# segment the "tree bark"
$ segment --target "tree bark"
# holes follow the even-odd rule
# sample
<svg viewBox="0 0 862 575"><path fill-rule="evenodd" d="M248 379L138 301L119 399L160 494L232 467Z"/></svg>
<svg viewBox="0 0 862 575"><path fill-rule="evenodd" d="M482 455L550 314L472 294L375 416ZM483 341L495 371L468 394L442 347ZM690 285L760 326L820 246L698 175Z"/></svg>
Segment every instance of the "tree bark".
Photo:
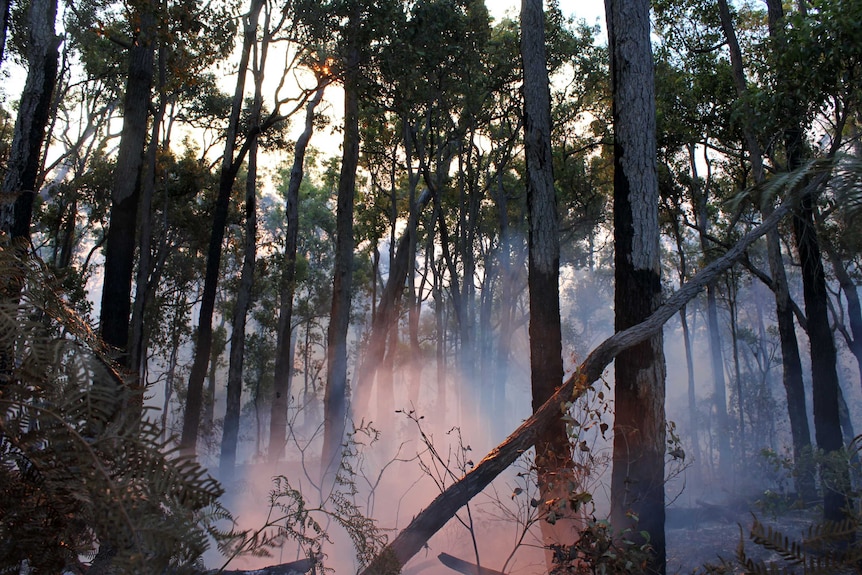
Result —
<svg viewBox="0 0 862 575"><path fill-rule="evenodd" d="M793 444L794 461L799 462L810 456L811 444L804 387L802 365L794 324L792 304L781 249L781 241L777 228L766 235L768 261L773 282L772 289L776 303L776 318L778 325L782 362L782 380L785 390ZM719 0L721 24L730 49L734 84L738 96L742 98L747 90L741 52L726 0ZM752 171L756 184L763 180L762 150L749 125L744 123L743 130L752 163ZM806 501L814 499L816 494L814 473L812 466L801 466L795 477L795 486L800 497ZM778 22L783 18L783 8L779 0L767 0L770 36L776 34ZM768 202L760 210L765 218L775 208Z"/></svg>
<svg viewBox="0 0 862 575"><path fill-rule="evenodd" d="M527 202L529 227L528 242L529 328L532 405L534 413L553 395L563 380L562 345L559 288L560 247L551 144L551 105L544 30L545 18L541 0L521 0L521 55L523 64L524 132ZM559 517L558 521L542 521L543 544L548 551L552 544L570 545L574 524L573 510L568 503L574 480L570 441L568 437L562 409L558 409L556 416L539 432L535 447L535 462L543 512ZM552 554L546 552L549 571L554 568Z"/></svg>
<svg viewBox="0 0 862 575"><path fill-rule="evenodd" d="M140 229L138 245L138 266L136 275L134 303L132 307L129 349L129 367L132 372L141 376L146 362L146 336L144 324L144 313L155 286L151 275L153 271L152 253L152 202L155 191L157 156L159 145L159 131L166 112L167 98L165 91L166 77L166 51L164 46L159 46L159 104L152 123L150 139L146 154L146 161L141 179L140 218Z"/></svg>
<svg viewBox="0 0 862 575"><path fill-rule="evenodd" d="M656 161L654 76L650 37L649 1L606 0L612 79L614 148L615 331L621 332L642 322L661 304L661 290L658 211L658 185ZM618 355L615 361L615 406L613 464L611 483L611 521L617 533L636 542L644 542L641 532L646 531L653 553L647 566L649 573L666 572L664 478L665 436L665 370L661 331L657 330L650 338Z"/></svg>
<svg viewBox="0 0 862 575"><path fill-rule="evenodd" d="M212 342L212 318L214 311L222 248L229 208L231 192L243 157L234 158L237 135L251 48L256 39L259 17L264 0L251 0L249 13L244 19L244 33L236 86L229 118L218 189L213 218L212 232L209 244L203 291L200 309L194 358L189 379L187 397L180 446L185 453L195 453L199 433L203 396L203 388Z"/></svg>
<svg viewBox="0 0 862 575"><path fill-rule="evenodd" d="M131 290L141 179L147 135L148 116L154 72L154 46L156 41L157 23L156 14L157 2L151 0L143 4L137 18L140 22L139 33L129 50L129 69L124 100L124 118L115 171L111 202L110 221L106 238L104 280L100 311L100 332L105 342L119 351L122 363L129 365L128 346L131 305Z"/></svg>
<svg viewBox="0 0 862 575"><path fill-rule="evenodd" d="M641 323L614 334L595 348L578 368L549 399L501 443L490 452L465 476L448 487L411 521L385 549L362 571L359 575L384 575L395 572L424 547L427 541L449 521L458 510L486 487L525 452L535 445L538 435L558 416L561 403L575 400L591 386L620 352L650 339L660 332L664 324L703 289L743 256L748 247L769 230L775 228L781 219L791 211L789 205L781 205L759 226L747 234L721 257L717 258L681 287L661 306Z"/></svg>
<svg viewBox="0 0 862 575"><path fill-rule="evenodd" d="M57 0L31 0L28 18L27 78L21 96L14 128L12 144L0 195L4 200L0 209L0 232L5 233L10 240L18 240L26 243L29 239L33 205L41 159L41 153L57 78L60 40L55 33L55 22L57 10ZM9 9L8 2L4 9Z"/></svg>
<svg viewBox="0 0 862 575"><path fill-rule="evenodd" d="M286 222L287 228L282 274L279 289L281 307L278 320L273 390L273 398L271 408L268 457L271 462L275 462L283 455L286 439L288 402L290 394L289 386L293 360L291 341L293 302L295 290L296 260L298 241L299 211L299 190L304 174L303 168L306 150L313 134L315 111L322 98L327 83L321 83L314 95L306 106L306 115L304 129L296 141L285 201ZM238 410L236 416L238 424ZM225 424L227 431L227 418Z"/></svg>
<svg viewBox="0 0 862 575"><path fill-rule="evenodd" d="M353 236L353 220L356 172L358 163L360 138L358 121L359 113L360 48L359 37L361 6L357 0L351 5L347 31L346 59L343 82L344 88L344 131L342 163L337 191L336 244L331 311L327 335L327 374L324 398L324 434L321 458L321 488L325 493L332 485L341 460L341 447L346 425L348 392L347 371L347 343L351 297L354 241Z"/></svg>

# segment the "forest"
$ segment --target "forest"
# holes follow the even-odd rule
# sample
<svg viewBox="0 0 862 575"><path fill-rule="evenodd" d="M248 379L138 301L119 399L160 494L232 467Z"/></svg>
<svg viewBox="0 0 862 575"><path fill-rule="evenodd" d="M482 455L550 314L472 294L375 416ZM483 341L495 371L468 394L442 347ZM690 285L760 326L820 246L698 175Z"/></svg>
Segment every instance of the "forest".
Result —
<svg viewBox="0 0 862 575"><path fill-rule="evenodd" d="M605 0L604 17L591 22L552 0L522 0L518 10L493 14L482 0L1 0L0 34L0 574L446 574L860 573L862 360L862 2L854 0Z"/></svg>

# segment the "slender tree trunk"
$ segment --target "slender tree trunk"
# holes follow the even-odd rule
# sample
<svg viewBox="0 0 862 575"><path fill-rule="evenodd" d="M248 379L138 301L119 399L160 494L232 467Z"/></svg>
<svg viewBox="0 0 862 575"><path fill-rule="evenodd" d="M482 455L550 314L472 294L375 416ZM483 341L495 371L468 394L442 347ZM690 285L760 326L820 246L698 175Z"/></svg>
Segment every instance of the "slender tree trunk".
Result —
<svg viewBox="0 0 862 575"><path fill-rule="evenodd" d="M313 133L315 111L322 99L326 84L322 82L314 95L306 106L306 115L304 129L296 141L285 201L285 208L287 229L282 274L279 287L281 307L278 320L272 404L271 409L268 457L271 462L277 461L283 454L287 435L287 424L290 374L293 367L293 356L291 348L291 338L296 275L296 258L298 245L299 209L299 190L304 174L304 163L306 151Z"/></svg>
<svg viewBox="0 0 862 575"><path fill-rule="evenodd" d="M152 202L155 189L159 132L165 115L167 102L165 90L166 78L166 49L160 45L159 52L159 105L152 123L149 145L147 149L146 160L141 180L140 219L140 229L138 247L139 255L135 286L135 295L131 318L131 329L129 349L129 368L134 373L142 376L146 355L146 337L144 325L144 314L149 300L155 287L151 276L153 272L152 251Z"/></svg>
<svg viewBox="0 0 862 575"><path fill-rule="evenodd" d="M728 309L730 316L731 337L734 371L734 377L737 396L738 423L739 425L739 442L738 457L743 463L745 460L746 440L745 421L745 404L743 394L739 356L738 335L738 313L737 290L735 275L731 269L731 273L726 278L726 283L728 302Z"/></svg>
<svg viewBox="0 0 862 575"><path fill-rule="evenodd" d="M660 306L661 298L658 209L658 186L656 162L654 81L648 0L606 0L611 64L614 134L615 329L618 333L642 322ZM617 532L633 528L627 536L642 542L641 531L647 532L654 553L646 570L652 573L666 573L664 477L665 437L665 371L661 331L649 339L619 354L615 361L615 405L613 463L611 482L611 520Z"/></svg>
<svg viewBox="0 0 862 575"><path fill-rule="evenodd" d="M257 235L257 164L258 142L255 136L249 148L245 200L245 236L242 267L239 286L234 304L231 332L225 414L221 444L219 466L219 478L226 486L232 482L235 468L241 406L241 396L246 335L247 314L252 305L252 292L256 259ZM257 92L253 106L251 122L259 121L261 102L259 84L257 81Z"/></svg>
<svg viewBox="0 0 862 575"><path fill-rule="evenodd" d="M57 9L57 0L31 0L28 16L27 78L20 99L13 134L13 139L1 190L3 201L0 207L0 232L5 233L9 239L27 243L29 239L33 205L41 161L41 153L57 79L59 56L59 39L54 32ZM1 8L8 12L9 2Z"/></svg>
<svg viewBox="0 0 862 575"><path fill-rule="evenodd" d="M777 229L766 234L768 263L774 284L774 295L776 303L776 312L782 356L783 382L785 390L793 444L794 461L802 465L795 476L795 486L800 497L805 501L813 500L816 495L814 471L812 467L803 464L810 456L811 444L804 388L802 365L794 323L793 312L781 249L780 235ZM719 4L722 27L729 44L735 88L739 97L743 97L747 90L741 53L726 0L720 0ZM755 181L759 183L763 178L762 151L750 127L747 123L743 128L746 142L752 162L752 169ZM783 9L780 0L767 0L770 36L776 34L778 22L783 18ZM775 208L767 202L761 209L764 218L768 217Z"/></svg>
<svg viewBox="0 0 862 575"><path fill-rule="evenodd" d="M0 64L1 66L5 57L5 50L11 14L12 0L3 0L0 3Z"/></svg>
<svg viewBox="0 0 862 575"><path fill-rule="evenodd" d="M828 318L828 295L820 251L813 219L814 195L807 192L793 218L793 229L800 260L811 358L815 435L818 447L828 454L840 451L843 446L839 415L839 384L837 372L837 355ZM844 511L850 502L847 495L850 487L849 472L845 461L843 465L836 460L837 469L821 468L821 477L825 473L836 479L824 484L824 516L827 520L838 521L844 518Z"/></svg>
<svg viewBox="0 0 862 575"><path fill-rule="evenodd" d="M251 48L256 39L259 16L264 0L251 0L250 11L244 19L245 27L237 80L228 126L213 220L212 231L208 250L203 292L200 309L194 358L189 379L188 390L181 441L182 450L187 453L195 453L198 438L203 398L203 387L212 341L212 318L214 311L223 240L228 216L231 193L242 158L234 158L234 153Z"/></svg>
<svg viewBox="0 0 862 575"><path fill-rule="evenodd" d="M850 329L849 335L846 330L842 331L849 349L856 359L861 382L862 380L862 308L856 284L850 276L835 247L829 241L824 241L822 245L833 268L833 272L846 299L847 317Z"/></svg>
<svg viewBox="0 0 862 575"><path fill-rule="evenodd" d="M105 257L104 280L100 311L100 327L102 337L107 344L119 350L123 363L129 363L128 345L131 304L131 291L141 179L147 135L148 112L151 101L150 93L154 75L154 45L156 41L157 25L156 12L159 6L155 0L151 0L141 5L141 11L137 16L140 31L129 51L129 70L124 101L124 119L114 176L115 180L112 192L109 228L107 234Z"/></svg>
<svg viewBox="0 0 862 575"><path fill-rule="evenodd" d="M499 261L501 286L500 319L499 335L493 365L494 374L493 410L498 416L493 419L495 436L504 433L509 411L506 394L511 348L513 310L515 305L515 283L517 275L512 264L512 241L508 218L508 203L502 179L503 178L502 167L498 165L497 174L497 182L495 198L499 215L500 239Z"/></svg>
<svg viewBox="0 0 862 575"><path fill-rule="evenodd" d="M327 336L327 375L324 399L324 434L321 461L321 490L325 493L331 486L341 461L341 447L346 426L348 393L347 380L347 342L351 299L353 252L354 248L353 223L356 172L359 158L359 101L360 57L359 32L361 13L360 2L353 2L347 27L347 53L344 77L344 133L342 163L338 186L336 225L336 245L331 312Z"/></svg>
<svg viewBox="0 0 862 575"><path fill-rule="evenodd" d="M683 332L688 381L687 391L688 395L689 421L693 463L696 477L700 477L702 470L702 464L698 429L699 425L694 370L694 364L692 351L691 336L688 324L686 306L680 310L680 319Z"/></svg>
<svg viewBox="0 0 862 575"><path fill-rule="evenodd" d="M391 337L390 330L398 320L400 303L407 278L413 267L410 246L412 234L416 233L416 222L422 210L431 201L433 194L430 188L423 191L418 200L418 204L412 218L413 225L409 225L400 239L394 251L394 257L390 256L390 269L385 286L376 307L376 313L373 317L371 331L355 380L355 401L354 412L360 415L367 415L371 390L375 375L386 354L386 340Z"/></svg>
<svg viewBox="0 0 862 575"><path fill-rule="evenodd" d="M534 413L553 395L563 378L559 284L560 246L552 161L550 92L545 47L544 14L541 0L521 0L521 53L523 64L524 132L529 230L528 240L529 248L528 273L530 318L529 327L532 403ZM573 477L571 447L561 409L537 437L535 453L539 489L544 513L561 517L556 521L542 522L543 544L548 550L552 544L570 545L574 530L573 510L568 503ZM546 554L549 570L553 568L553 556L549 550Z"/></svg>

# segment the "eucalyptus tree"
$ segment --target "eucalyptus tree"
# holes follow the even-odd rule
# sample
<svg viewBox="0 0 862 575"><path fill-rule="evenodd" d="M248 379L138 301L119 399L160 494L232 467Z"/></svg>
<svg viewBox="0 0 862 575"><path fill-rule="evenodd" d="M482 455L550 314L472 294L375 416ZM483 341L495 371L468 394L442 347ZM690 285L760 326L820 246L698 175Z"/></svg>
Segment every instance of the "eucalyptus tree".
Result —
<svg viewBox="0 0 862 575"><path fill-rule="evenodd" d="M315 126L315 112L322 99L328 80L325 70L316 70L318 86L313 96L306 105L304 129L297 139L294 149L294 158L291 168L285 197L286 235L279 289L279 299L281 304L278 320L272 408L270 420L271 424L268 455L271 461L277 460L283 454L286 431L288 401L290 397L290 382L293 365L293 357L291 344L293 327L293 309L297 275L297 254L299 242L299 219L300 187L304 174L305 155ZM228 432L228 416L225 418L225 437Z"/></svg>
<svg viewBox="0 0 862 575"><path fill-rule="evenodd" d="M231 191L250 150L255 149L260 138L281 125L304 105L312 90L300 89L298 95L282 95L286 79L296 70L307 47L304 37L294 35L300 26L300 20L290 11L271 12L273 20L266 19L265 41L269 42L276 33L297 44L288 48L284 70L274 96L274 106L264 117L258 108L257 116L250 108L250 118L243 118L245 85L252 52L257 58L259 43L257 36L260 16L265 0L251 0L248 13L243 19L243 31L239 67L224 140L217 197L215 202L201 305L198 323L194 360L190 374L181 445L186 452L194 452L196 447L203 399L203 387L212 341L212 324L226 224L231 204Z"/></svg>
<svg viewBox="0 0 862 575"><path fill-rule="evenodd" d="M842 144L842 133L849 114L858 111L860 91L852 78L862 71L859 49L854 45L846 50L837 48L858 33L859 24L853 17L860 15L860 7L852 3L839 2L818 4L810 11L784 16L783 26L777 6L771 9L779 29L774 36L771 84L784 116L778 118L777 126L782 132L787 170L798 170L811 153L806 150L805 129L820 116L824 118L831 142L826 152L833 156ZM828 293L819 236L815 221L820 190L816 180L802 190L798 208L793 217L793 232L800 263L811 360L815 435L818 447L828 454L840 452L844 443L839 423L839 401L841 393L837 369L837 353L829 320ZM827 520L842 520L849 504L850 478L846 463L839 455L836 468L821 467L821 475L833 478L824 487L824 515ZM801 71L788 65L793 57L808 65ZM813 69L808 68L816 61L818 65Z"/></svg>
<svg viewBox="0 0 862 575"><path fill-rule="evenodd" d="M606 4L613 104L614 160L615 326L618 332L644 321L661 303L656 150L654 76L650 32L649 1L628 2L608 0ZM645 532L654 554L647 569L651 572L664 573L666 569L664 477L665 439L665 369L661 335L660 331L647 340L619 354L615 360L615 403L613 465L611 481L611 520L617 530L632 528L634 541L644 540L640 533Z"/></svg>
<svg viewBox="0 0 862 575"><path fill-rule="evenodd" d="M107 344L125 354L128 341L132 275L134 262L135 234L129 232L137 227L140 180L147 135L147 125L154 71L154 50L156 45L158 1L145 0L131 5L131 18L136 24L134 37L129 44L128 68L124 100L124 119L112 189L110 219L105 248L105 270L100 309L100 334Z"/></svg>
<svg viewBox="0 0 862 575"><path fill-rule="evenodd" d="M54 89L57 81L60 37L55 34L55 20L57 16L57 0L33 0L30 4L27 14L27 79L20 99L9 157L0 193L7 199L0 208L0 232L6 234L7 239L25 243L29 240L34 201L38 177L42 164L42 149L45 138L45 129L48 123ZM5 8L8 13L8 4Z"/></svg>

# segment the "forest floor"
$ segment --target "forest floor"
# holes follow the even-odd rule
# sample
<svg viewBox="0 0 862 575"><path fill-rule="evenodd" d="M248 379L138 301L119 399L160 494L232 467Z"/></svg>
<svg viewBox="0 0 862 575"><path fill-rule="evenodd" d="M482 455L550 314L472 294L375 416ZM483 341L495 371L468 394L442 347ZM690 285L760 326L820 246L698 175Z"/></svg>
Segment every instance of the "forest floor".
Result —
<svg viewBox="0 0 862 575"><path fill-rule="evenodd" d="M746 556L756 561L777 562L777 566L788 566L775 551L768 550L752 541L750 534L755 520L780 532L792 541L800 541L811 526L817 522L819 511L815 509L783 509L779 511L770 511L755 503L736 507L711 505L680 509L669 508L666 535L667 539L668 573L682 575L707 572L705 565L720 566L723 559L730 568L729 573L742 573L743 569L737 560L737 552L742 541Z"/></svg>

